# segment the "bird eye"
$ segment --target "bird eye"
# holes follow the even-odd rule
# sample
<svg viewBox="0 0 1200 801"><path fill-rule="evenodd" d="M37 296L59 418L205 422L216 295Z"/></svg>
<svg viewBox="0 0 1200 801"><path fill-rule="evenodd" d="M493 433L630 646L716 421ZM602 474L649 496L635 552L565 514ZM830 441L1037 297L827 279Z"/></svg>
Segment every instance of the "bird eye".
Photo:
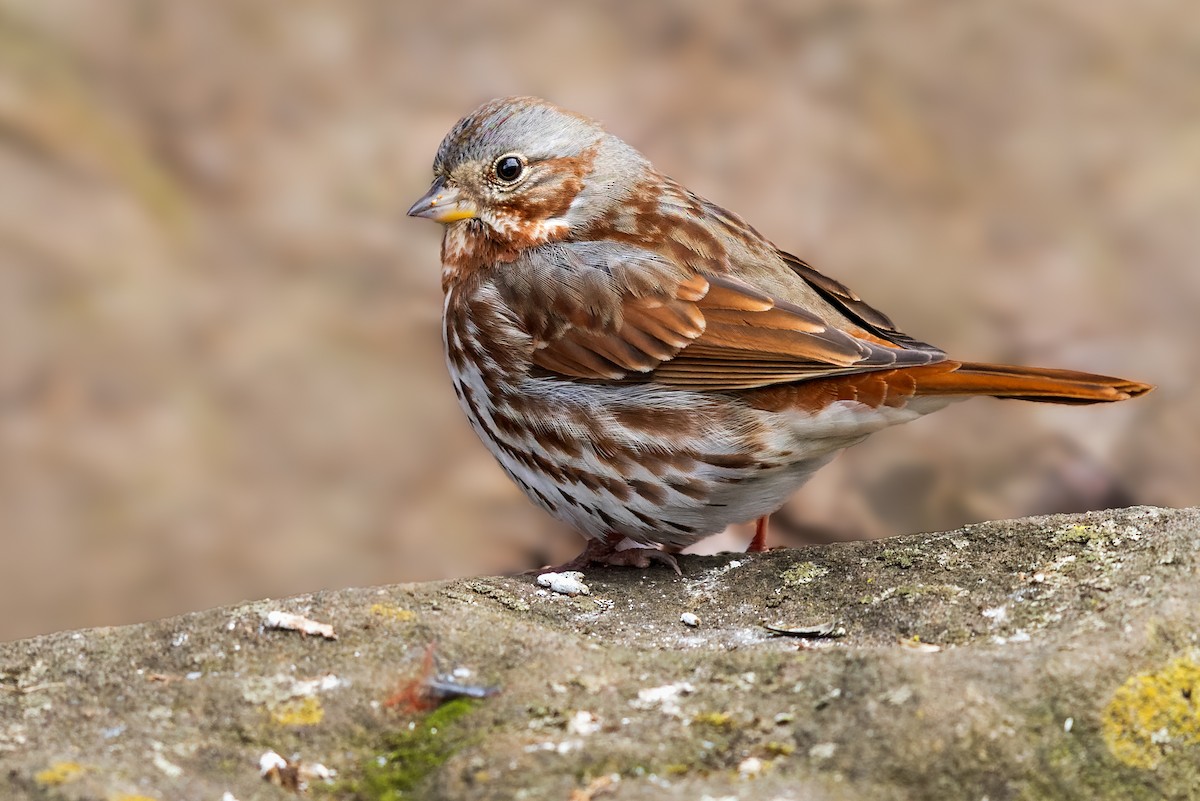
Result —
<svg viewBox="0 0 1200 801"><path fill-rule="evenodd" d="M506 155L501 157L495 162L494 171L497 178L506 183L510 183L518 179L521 175L524 169L525 165L521 158L515 155Z"/></svg>

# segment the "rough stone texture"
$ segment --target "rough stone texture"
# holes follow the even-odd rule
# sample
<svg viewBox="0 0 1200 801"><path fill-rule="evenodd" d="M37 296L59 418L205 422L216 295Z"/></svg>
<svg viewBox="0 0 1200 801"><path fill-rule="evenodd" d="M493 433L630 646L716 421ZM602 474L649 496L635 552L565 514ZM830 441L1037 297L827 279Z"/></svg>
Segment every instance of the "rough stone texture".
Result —
<svg viewBox="0 0 1200 801"><path fill-rule="evenodd" d="M0 795L6 798L123 799L276 799L291 795L258 777L258 757L269 749L338 770L338 782L309 788L314 797L457 799L990 799L1200 799L1200 583L1196 579L1200 510L1137 509L982 524L951 532L776 552L684 558L682 579L667 570L594 570L585 576L592 594L566 598L538 588L532 577L493 578L339 591L213 610L136 626L62 633L0 646ZM436 643L437 671L470 670L463 680L502 688L493 698L444 706L424 721L383 704L406 681L420 676L429 643ZM333 624L337 641L263 628L266 613L277 608ZM835 622L840 638L813 640L769 636L762 622L794 627ZM696 628L679 622L688 610L700 619Z"/></svg>

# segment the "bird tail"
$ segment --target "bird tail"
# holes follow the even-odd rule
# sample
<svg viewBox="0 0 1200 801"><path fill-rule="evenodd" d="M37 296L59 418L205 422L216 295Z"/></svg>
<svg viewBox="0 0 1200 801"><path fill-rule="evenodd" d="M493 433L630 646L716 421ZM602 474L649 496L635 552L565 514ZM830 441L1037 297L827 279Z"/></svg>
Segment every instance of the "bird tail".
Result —
<svg viewBox="0 0 1200 801"><path fill-rule="evenodd" d="M1144 394L1153 389L1151 385L1119 378L1067 370L964 362L954 369L943 372L931 370L917 380L916 394L923 396L987 396L1041 402L1079 405L1127 400Z"/></svg>

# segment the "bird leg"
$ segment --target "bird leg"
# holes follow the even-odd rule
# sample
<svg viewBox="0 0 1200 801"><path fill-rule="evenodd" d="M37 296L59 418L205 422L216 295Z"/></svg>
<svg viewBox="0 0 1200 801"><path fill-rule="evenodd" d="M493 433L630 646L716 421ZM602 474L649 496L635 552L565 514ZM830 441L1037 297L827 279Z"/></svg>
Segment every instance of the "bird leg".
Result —
<svg viewBox="0 0 1200 801"><path fill-rule="evenodd" d="M758 553L768 551L767 538L769 515L763 515L756 520L755 533L753 538L746 549L746 553Z"/></svg>

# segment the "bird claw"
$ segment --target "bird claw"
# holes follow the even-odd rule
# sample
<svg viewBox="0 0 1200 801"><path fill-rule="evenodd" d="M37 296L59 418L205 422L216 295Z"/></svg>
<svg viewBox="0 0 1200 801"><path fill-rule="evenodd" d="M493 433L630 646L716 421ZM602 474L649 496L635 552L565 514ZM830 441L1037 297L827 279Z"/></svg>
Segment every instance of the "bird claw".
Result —
<svg viewBox="0 0 1200 801"><path fill-rule="evenodd" d="M657 562L670 567L677 575L682 576L682 572L677 560L674 555L660 549L639 547L615 551L604 557L592 560L592 564L602 564L612 566L628 566L640 568L648 568L652 563Z"/></svg>
<svg viewBox="0 0 1200 801"><path fill-rule="evenodd" d="M582 552L569 561L557 566L549 566L525 572L529 574L552 572L583 571L592 566L605 566L647 568L656 562L670 567L677 575L682 576L682 571L674 554L656 548L644 547L636 547L619 550L615 546L624 539L618 536L602 540L589 539Z"/></svg>

